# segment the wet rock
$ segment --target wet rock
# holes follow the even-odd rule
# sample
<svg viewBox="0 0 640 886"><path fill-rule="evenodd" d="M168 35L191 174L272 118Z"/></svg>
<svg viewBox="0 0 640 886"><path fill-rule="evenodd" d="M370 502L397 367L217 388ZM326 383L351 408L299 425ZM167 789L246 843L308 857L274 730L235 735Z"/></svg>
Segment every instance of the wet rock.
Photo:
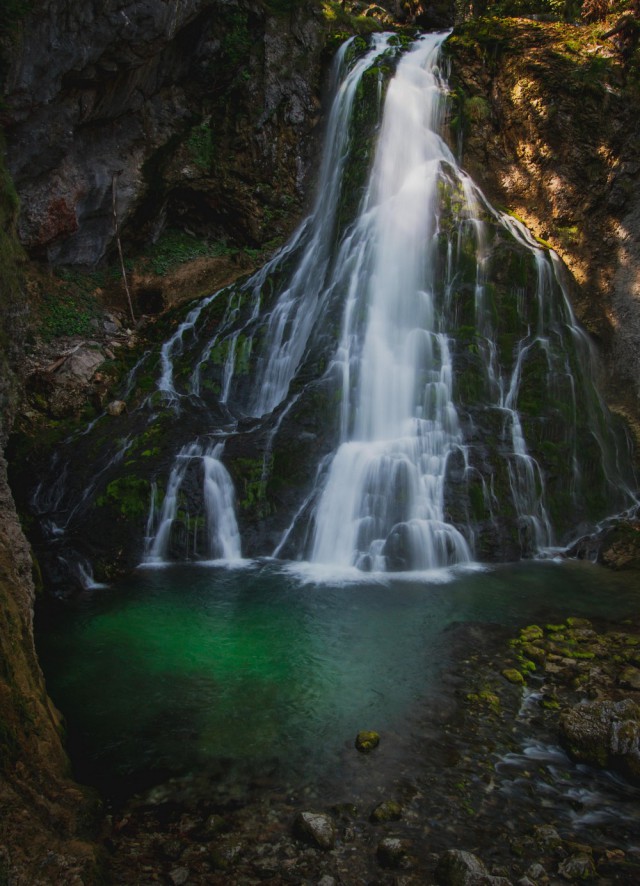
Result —
<svg viewBox="0 0 640 886"><path fill-rule="evenodd" d="M540 863L534 863L526 870L526 877L535 883L546 883L549 879L545 869Z"/></svg>
<svg viewBox="0 0 640 886"><path fill-rule="evenodd" d="M451 849L444 853L440 859L435 873L438 881L443 886L510 886L510 881L504 877L492 876L479 858L468 851Z"/></svg>
<svg viewBox="0 0 640 886"><path fill-rule="evenodd" d="M557 830L552 825L541 825L534 828L534 838L539 847L547 853L556 853L562 850L562 840Z"/></svg>
<svg viewBox="0 0 640 886"><path fill-rule="evenodd" d="M332 849L335 845L336 839L336 826L331 816L327 814L310 812L299 812L294 821L293 830L294 836L312 845L324 850Z"/></svg>
<svg viewBox="0 0 640 886"><path fill-rule="evenodd" d="M640 691L640 669L631 666L624 669L619 678L619 683L622 687L634 690L635 691Z"/></svg>
<svg viewBox="0 0 640 886"><path fill-rule="evenodd" d="M59 372L59 376L65 376L70 377L82 383L88 383L92 378L96 370L104 361L104 355L100 349L96 347L87 346L76 349L64 362Z"/></svg>
<svg viewBox="0 0 640 886"><path fill-rule="evenodd" d="M585 852L579 852L571 855L567 858L559 865L558 872L565 880L584 880L595 876L595 868L593 860L589 854Z"/></svg>
<svg viewBox="0 0 640 886"><path fill-rule="evenodd" d="M352 803L338 803L331 807L332 811L340 820L347 821L355 819L358 815L358 809L356 805Z"/></svg>
<svg viewBox="0 0 640 886"><path fill-rule="evenodd" d="M380 737L378 733L374 731L360 731L356 737L355 744L356 749L363 753L367 753L377 747L380 741Z"/></svg>
<svg viewBox="0 0 640 886"><path fill-rule="evenodd" d="M636 779L640 779L640 706L628 698L620 701L607 700L582 703L564 713L560 719L561 738L570 755L578 761L601 767L613 767Z"/></svg>
<svg viewBox="0 0 640 886"><path fill-rule="evenodd" d="M522 685L525 681L523 675L517 669L513 668L506 668L501 672L503 677L509 682L515 685Z"/></svg>
<svg viewBox="0 0 640 886"><path fill-rule="evenodd" d="M107 413L112 416L117 416L121 415L127 411L127 406L125 402L121 400L114 400L109 403L106 408Z"/></svg>
<svg viewBox="0 0 640 886"><path fill-rule="evenodd" d="M397 802L392 800L388 800L382 802L375 807L370 816L370 821L374 823L384 823L390 821L396 821L402 819L402 806Z"/></svg>
<svg viewBox="0 0 640 886"><path fill-rule="evenodd" d="M223 816L214 813L208 816L204 825L204 833L208 836L212 837L225 831L229 830L229 826L226 820Z"/></svg>
<svg viewBox="0 0 640 886"><path fill-rule="evenodd" d="M377 857L380 864L385 867L396 868L406 867L410 862L410 858L409 854L411 847L410 841L396 837L386 837L378 844L377 851Z"/></svg>
<svg viewBox="0 0 640 886"><path fill-rule="evenodd" d="M634 520L632 521L620 521L606 536L601 545L598 559L603 565L616 570L640 568L640 521Z"/></svg>
<svg viewBox="0 0 640 886"><path fill-rule="evenodd" d="M180 858L184 847L182 842L178 839L170 839L168 840L161 840L158 845L158 848L162 855L169 860L176 861Z"/></svg>

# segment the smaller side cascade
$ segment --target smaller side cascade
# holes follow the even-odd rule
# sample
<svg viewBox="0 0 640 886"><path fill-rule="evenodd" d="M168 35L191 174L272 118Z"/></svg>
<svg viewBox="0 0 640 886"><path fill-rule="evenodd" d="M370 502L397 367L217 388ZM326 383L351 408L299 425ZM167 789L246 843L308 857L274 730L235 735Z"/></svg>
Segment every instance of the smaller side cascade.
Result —
<svg viewBox="0 0 640 886"><path fill-rule="evenodd" d="M206 448L196 442L183 447L176 457L167 482L166 490L161 506L157 502L157 485L153 486L147 525L146 550L142 565L161 565L176 559L241 560L241 545L235 510L235 492L230 475L220 460L224 444L218 443Z"/></svg>

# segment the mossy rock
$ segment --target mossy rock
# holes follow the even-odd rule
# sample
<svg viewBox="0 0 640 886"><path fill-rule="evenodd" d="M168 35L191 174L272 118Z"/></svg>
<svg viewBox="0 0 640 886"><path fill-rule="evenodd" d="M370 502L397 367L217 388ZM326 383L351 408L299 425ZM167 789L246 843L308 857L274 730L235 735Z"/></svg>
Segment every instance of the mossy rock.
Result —
<svg viewBox="0 0 640 886"><path fill-rule="evenodd" d="M520 671L514 668L506 668L501 671L503 677L509 682L515 685L522 685L525 683L525 679Z"/></svg>
<svg viewBox="0 0 640 886"><path fill-rule="evenodd" d="M363 753L368 753L379 745L380 741L380 735L374 731L360 731L355 740L355 746L357 750Z"/></svg>
<svg viewBox="0 0 640 886"><path fill-rule="evenodd" d="M393 800L386 800L376 806L371 813L370 817L370 821L377 824L401 820L403 812L401 804Z"/></svg>

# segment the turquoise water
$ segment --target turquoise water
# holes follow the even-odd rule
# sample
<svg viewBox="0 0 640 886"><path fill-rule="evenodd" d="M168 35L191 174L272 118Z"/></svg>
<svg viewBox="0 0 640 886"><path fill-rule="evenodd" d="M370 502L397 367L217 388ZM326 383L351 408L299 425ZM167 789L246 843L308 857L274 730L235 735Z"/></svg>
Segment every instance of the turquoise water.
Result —
<svg viewBox="0 0 640 886"><path fill-rule="evenodd" d="M75 604L49 604L38 613L38 645L50 692L67 719L77 775L112 795L123 795L175 775L239 768L254 776L269 770L291 785L341 777L341 757L360 729L411 733L441 686L441 676L452 652L446 629L456 622L493 622L516 626L539 620L559 620L568 615L624 617L638 611L640 591L635 580L583 563L530 562L490 569L416 576L323 581L278 563L247 563L241 568L189 565L142 570L120 585L92 591Z"/></svg>

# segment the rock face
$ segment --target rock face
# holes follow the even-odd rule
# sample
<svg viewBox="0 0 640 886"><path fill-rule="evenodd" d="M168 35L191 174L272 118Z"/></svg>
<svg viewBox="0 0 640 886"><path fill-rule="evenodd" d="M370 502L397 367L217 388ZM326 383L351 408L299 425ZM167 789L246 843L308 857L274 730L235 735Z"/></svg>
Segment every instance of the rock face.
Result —
<svg viewBox="0 0 640 886"><path fill-rule="evenodd" d="M514 19L470 21L456 30L448 43L456 88L455 137L460 136L464 165L496 205L506 206L519 215L536 235L551 243L569 267L581 288L573 296L578 316L603 347L613 380L609 397L630 420L637 436L640 389L640 246L635 233L640 223L639 155L640 143L636 93L612 44L598 37L607 28L581 28Z"/></svg>
<svg viewBox="0 0 640 886"><path fill-rule="evenodd" d="M7 481L7 464L2 454L20 392L20 381L16 370L24 333L24 290L19 269L20 253L14 234L16 203L0 160L0 314L3 336L0 346L0 560L0 770L0 881L16 883L93 882L96 864L93 848L77 836L90 825L92 802L69 780L68 763L62 747L60 718L47 697L34 646L32 617L35 592L29 547L21 529Z"/></svg>
<svg viewBox="0 0 640 886"><path fill-rule="evenodd" d="M22 202L19 235L31 253L55 263L93 265L105 255L114 239L114 204L123 241L152 237L165 223L178 224L188 215L189 225L215 238L236 237L245 243L260 242L289 232L284 220L301 200L312 145L309 136L317 114L324 26L309 3L296 4L274 16L256 3L155 0L151 2L91 1L83 4L51 0L26 17L7 78L4 117L11 171Z"/></svg>

